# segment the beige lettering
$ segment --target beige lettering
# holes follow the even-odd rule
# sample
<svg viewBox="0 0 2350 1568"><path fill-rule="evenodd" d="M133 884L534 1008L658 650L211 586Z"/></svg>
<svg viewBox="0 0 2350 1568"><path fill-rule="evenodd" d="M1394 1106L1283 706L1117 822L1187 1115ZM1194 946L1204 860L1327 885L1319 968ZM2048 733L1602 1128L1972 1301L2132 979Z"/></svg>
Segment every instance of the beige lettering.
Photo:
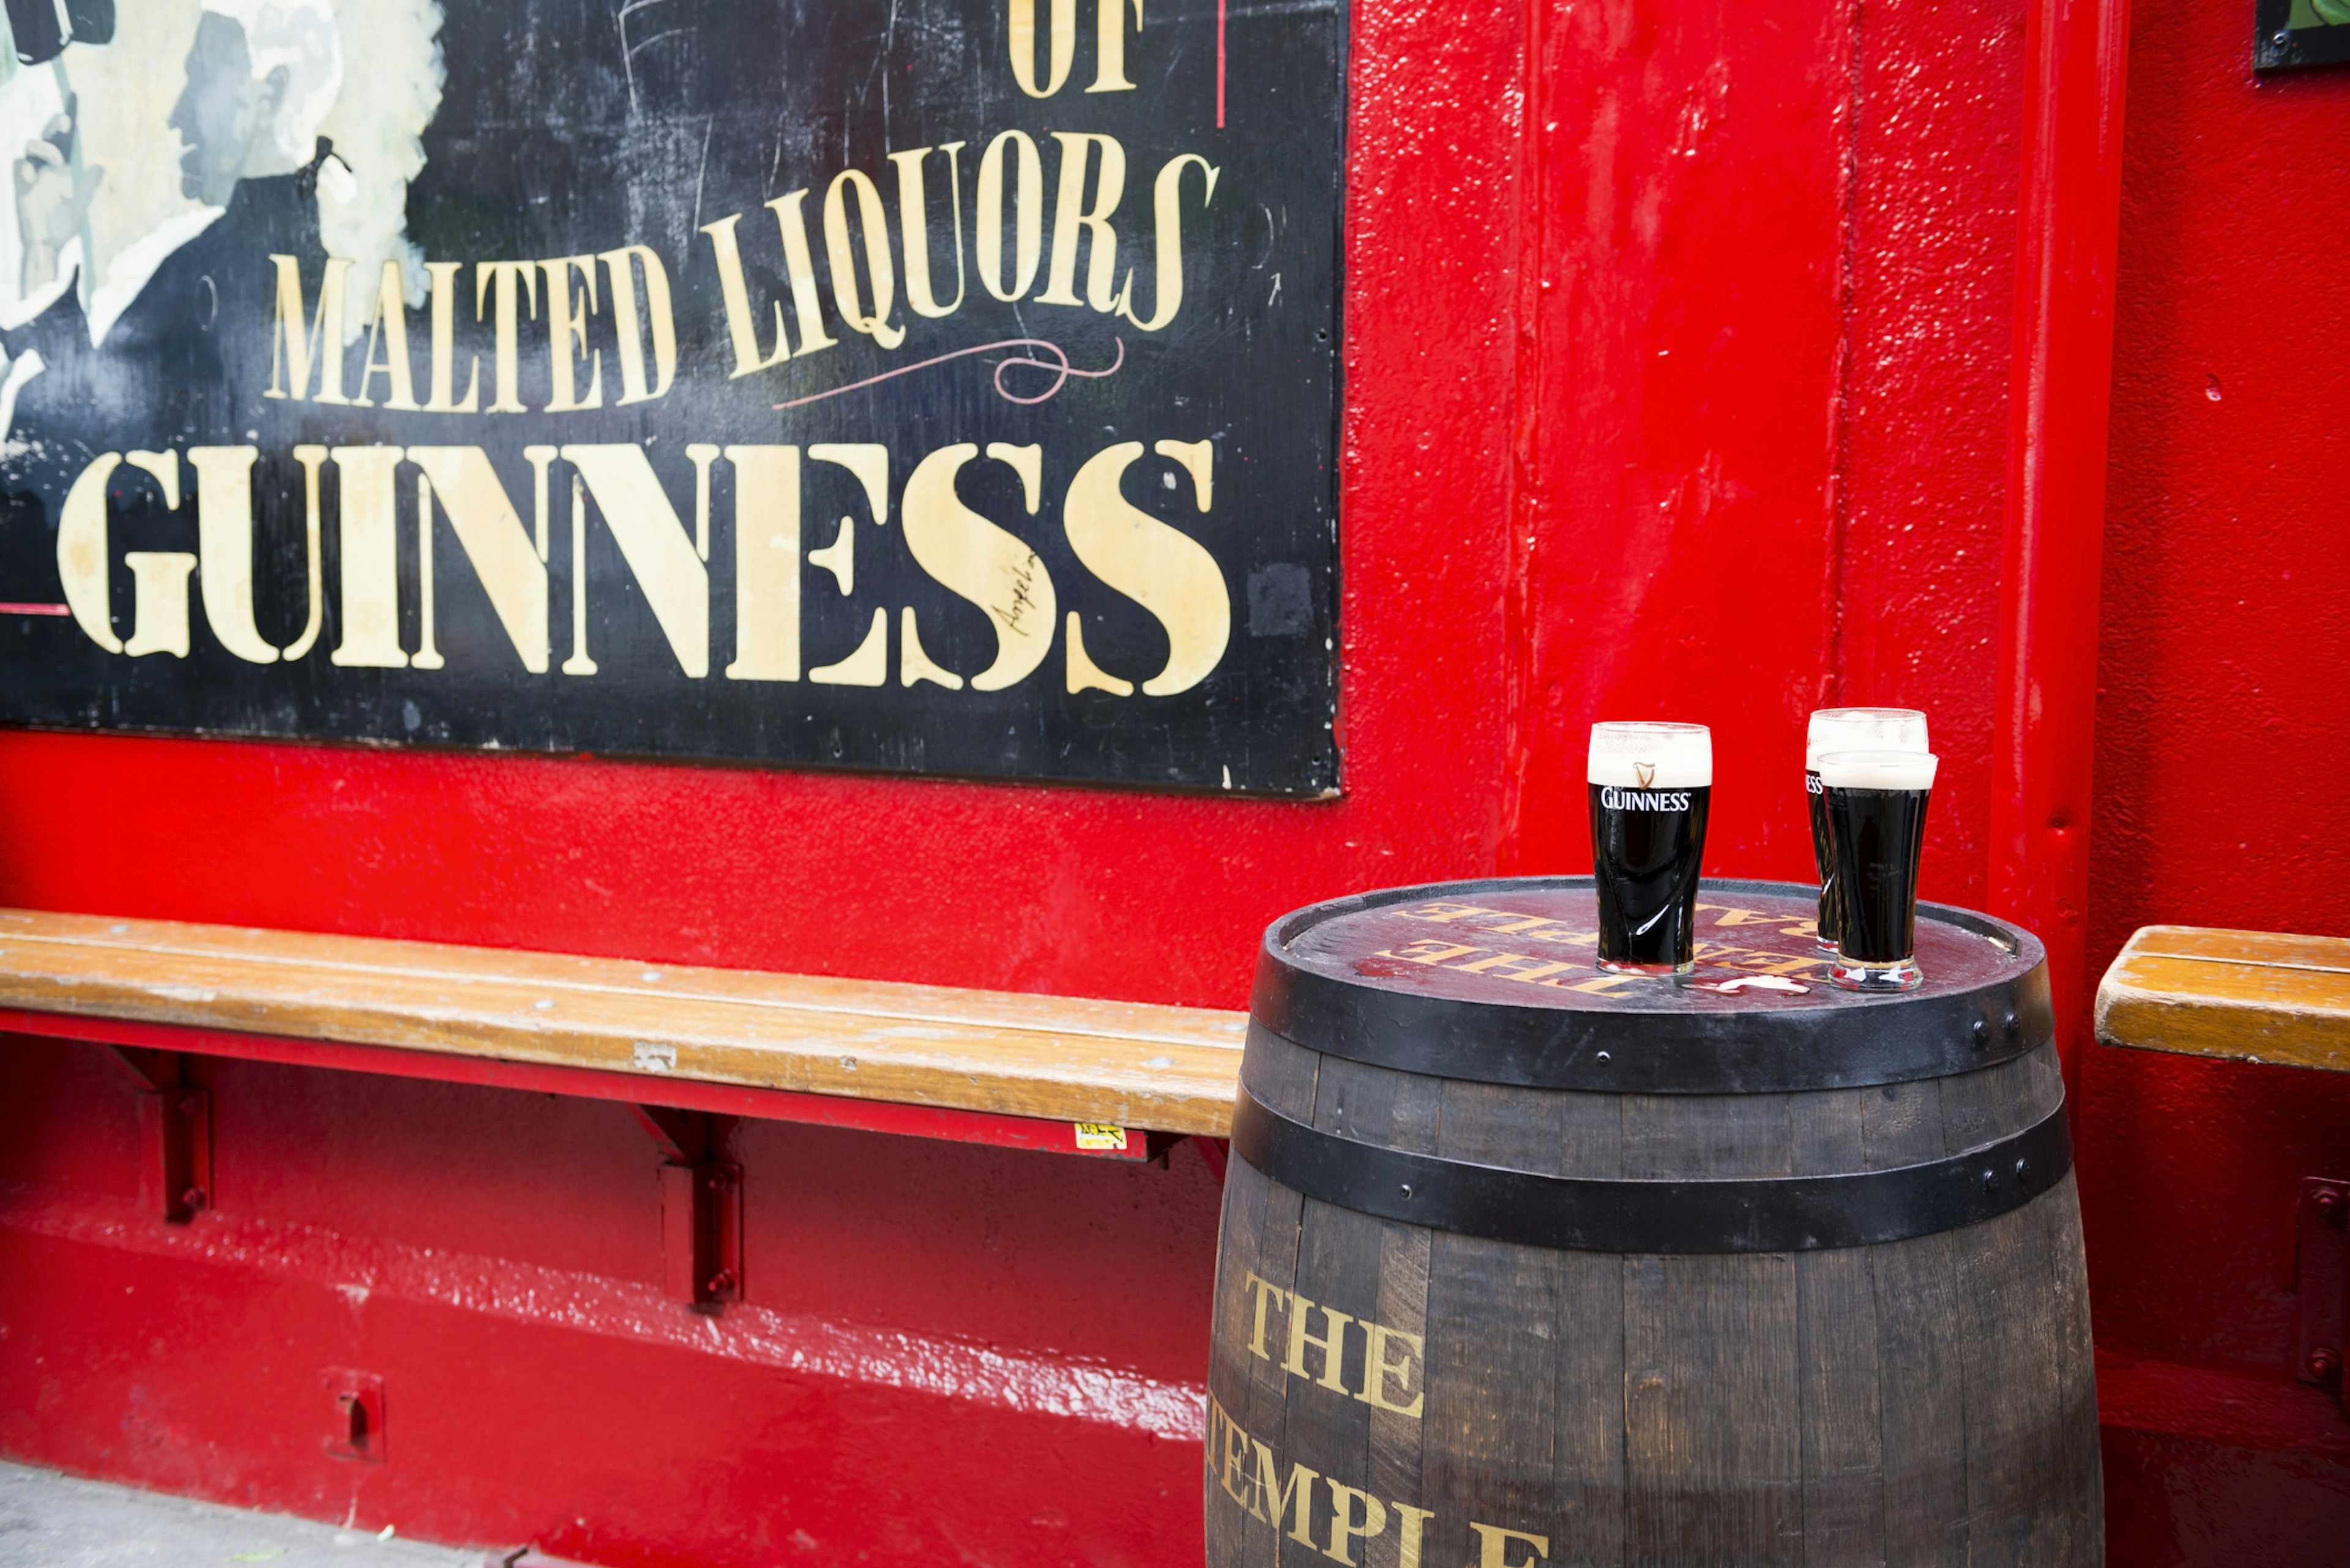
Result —
<svg viewBox="0 0 2350 1568"><path fill-rule="evenodd" d="M1420 1568L1424 1524L1433 1517L1433 1511L1418 1508L1398 1501L1394 1506L1400 1518L1398 1568Z"/></svg>
<svg viewBox="0 0 2350 1568"><path fill-rule="evenodd" d="M789 359L790 354L781 301L771 302L775 347L771 353L761 354L735 230L743 214L736 213L712 223L702 225L701 231L710 236L714 254L723 309L735 364L729 379L740 379Z"/></svg>
<svg viewBox="0 0 2350 1568"><path fill-rule="evenodd" d="M1720 911L1716 925L1732 927L1759 924L1778 924L1786 922L1788 917L1731 907L1699 903L1692 906L1693 910L1710 910Z"/></svg>
<svg viewBox="0 0 2350 1568"><path fill-rule="evenodd" d="M1267 1308L1268 1302L1274 1299L1286 1300L1288 1295L1286 1291L1265 1281L1253 1272L1247 1273L1243 1289L1255 1294L1252 1351L1258 1359L1271 1360L1265 1344Z"/></svg>
<svg viewBox="0 0 2350 1568"><path fill-rule="evenodd" d="M1226 1494L1259 1518L1263 1517L1253 1506L1253 1489L1243 1490L1246 1482L1250 1444L1247 1435L1211 1397L1211 1407L1223 1421L1220 1481ZM1211 1464L1216 1462L1211 1452Z"/></svg>
<svg viewBox="0 0 2350 1568"><path fill-rule="evenodd" d="M58 572L64 596L74 619L88 637L109 652L123 653L123 644L112 629L110 618L110 566L106 492L109 481L122 461L120 453L109 452L93 458L76 478L60 510L56 549Z"/></svg>
<svg viewBox="0 0 2350 1568"><path fill-rule="evenodd" d="M184 659L191 649L187 584L198 556L189 552L127 552L124 560L134 575L134 628L122 651L132 657L161 651ZM177 452L168 448L161 452L132 451L127 456L128 463L154 476L163 494L166 509L177 511L181 497Z"/></svg>
<svg viewBox="0 0 2350 1568"><path fill-rule="evenodd" d="M785 251L800 340L797 352L802 357L837 343L825 330L804 208L808 192L804 189L767 202L766 206L775 213Z"/></svg>
<svg viewBox="0 0 2350 1568"><path fill-rule="evenodd" d="M276 662L279 650L261 638L255 626L253 586L254 520L252 473L259 454L255 446L192 448L186 455L197 476L199 553L202 566L201 592L207 621L223 648L249 663Z"/></svg>
<svg viewBox="0 0 2350 1568"><path fill-rule="evenodd" d="M1544 928L1554 926L1553 920L1548 917L1534 916L1516 919L1500 924L1482 926L1479 930L1492 934L1540 933ZM1545 940L1537 934L1536 940Z"/></svg>
<svg viewBox="0 0 2350 1568"><path fill-rule="evenodd" d="M479 355L474 356L469 377L469 388L463 403L452 402L456 289L455 277L463 263L444 262L425 264L430 281L431 312L431 396L424 406L425 411L473 413L478 410Z"/></svg>
<svg viewBox="0 0 2350 1568"><path fill-rule="evenodd" d="M571 477L570 504L570 560L574 564L569 597L572 623L571 650L559 669L567 675L592 676L599 670L588 649L588 576L587 559L587 500L584 481L576 471Z"/></svg>
<svg viewBox="0 0 2350 1568"><path fill-rule="evenodd" d="M420 647L410 659L411 668L435 671L444 667L445 661L436 647L436 573L434 566L434 540L432 484L429 474L420 472L417 477L417 516L420 597Z"/></svg>
<svg viewBox="0 0 2350 1568"><path fill-rule="evenodd" d="M1304 1545L1315 1546L1309 1529L1313 1487L1320 1473L1300 1463L1294 1466L1285 1480L1282 1478L1271 1449L1263 1440L1251 1438L1256 1459L1253 1490L1265 1500L1269 1510L1263 1513L1253 1507L1251 1511L1279 1527L1284 1513L1291 1517L1290 1535Z"/></svg>
<svg viewBox="0 0 2350 1568"><path fill-rule="evenodd" d="M998 645L993 662L970 680L973 691L993 691L1013 685L1035 670L1051 650L1057 606L1053 583L1040 557L1020 538L963 504L954 492L955 475L980 450L969 442L942 448L926 456L909 477L902 499L903 525L910 551L926 574L987 615ZM1011 465L1023 480L1027 510L1034 515L1041 502L1041 447L991 443L989 456ZM911 659L911 609L908 609L908 646L901 649L901 662Z"/></svg>
<svg viewBox="0 0 2350 1568"><path fill-rule="evenodd" d="M1455 957L1487 950L1480 947L1448 944L1440 939L1424 939L1406 945L1402 950L1384 950L1372 956L1387 958L1430 965L1440 965Z"/></svg>
<svg viewBox="0 0 2350 1568"><path fill-rule="evenodd" d="M731 680L790 681L800 678L801 507L799 448L787 446L727 446L723 453L734 471L736 576L736 656L724 671Z"/></svg>
<svg viewBox="0 0 2350 1568"><path fill-rule="evenodd" d="M1153 202L1157 291L1156 309L1148 322L1136 316L1131 303L1136 275L1130 268L1118 299L1118 313L1143 331L1158 331L1172 321L1183 300L1183 291L1180 183L1183 167L1195 162L1206 173L1203 204L1211 200L1220 171L1197 154L1184 153L1170 161L1160 171L1154 182Z"/></svg>
<svg viewBox="0 0 2350 1568"><path fill-rule="evenodd" d="M524 667L533 673L546 673L550 658L548 573L533 538L500 482L485 452L478 446L408 448L406 456L422 471Z"/></svg>
<svg viewBox="0 0 2350 1568"><path fill-rule="evenodd" d="M343 317L345 278L351 263L348 258L329 257L326 261L316 314L306 317L298 262L293 255L272 254L276 289L271 348L273 379L263 397L341 405L350 401L342 392L343 355L338 328ZM314 365L318 369L319 392L314 400L308 396Z"/></svg>
<svg viewBox="0 0 2350 1568"><path fill-rule="evenodd" d="M1788 958L1757 951L1753 958L1741 962L1737 967L1750 972L1771 975L1783 975L1800 972L1811 969L1826 967L1828 960L1817 956Z"/></svg>
<svg viewBox="0 0 2350 1568"><path fill-rule="evenodd" d="M410 660L399 639L396 470L404 454L399 446L336 447L329 452L338 470L340 559L339 621L341 639L329 659L338 667L406 668Z"/></svg>
<svg viewBox="0 0 2350 1568"><path fill-rule="evenodd" d="M562 445L560 456L580 472L685 675L700 680L708 674L708 571L654 472L642 446L633 443ZM585 560L574 559L574 594L583 601L587 591Z"/></svg>
<svg viewBox="0 0 2350 1568"><path fill-rule="evenodd" d="M1350 1554L1349 1541L1369 1541L1383 1532L1387 1523L1388 1511L1384 1504L1369 1493L1327 1479L1326 1482L1333 1498L1328 1545L1323 1553L1348 1568L1355 1568L1355 1560ZM1359 1523L1355 1517L1358 1505L1363 1515Z"/></svg>
<svg viewBox="0 0 2350 1568"><path fill-rule="evenodd" d="M1097 55L1096 81L1085 90L1088 93L1133 90L1135 86L1124 74L1124 15L1128 0L1097 0ZM1131 0L1136 28L1139 33L1143 24L1143 0Z"/></svg>
<svg viewBox="0 0 2350 1568"><path fill-rule="evenodd" d="M191 651L187 584L198 558L189 552L127 552L124 560L134 576L134 620L132 635L124 647L125 653L134 657L162 651L182 659Z"/></svg>
<svg viewBox="0 0 2350 1568"><path fill-rule="evenodd" d="M927 204L922 171L923 161L934 149L925 147L892 153L889 158L898 168L901 243L906 264L907 301L918 315L933 318L949 316L961 306L964 295L964 254L960 192L959 151L965 143L956 140L939 149L949 158L951 182L950 206L953 217L957 291L952 303L939 306L933 293L927 232Z"/></svg>
<svg viewBox="0 0 2350 1568"><path fill-rule="evenodd" d="M670 285L664 265L656 252L642 244L629 244L599 254L609 278L623 392L616 407L659 400L666 395L673 381L677 357L675 327ZM654 373L651 385L647 382L644 338L649 329ZM640 318L634 276L639 267L644 276L644 308Z"/></svg>
<svg viewBox="0 0 2350 1568"><path fill-rule="evenodd" d="M1049 39L1050 58L1047 83L1040 89L1035 80L1035 0L1009 0L1007 28L1011 66L1018 87L1030 98L1047 98L1057 92L1065 82L1073 63L1076 32L1076 0L1050 0Z"/></svg>
<svg viewBox="0 0 2350 1568"><path fill-rule="evenodd" d="M1285 1373L1302 1377L1311 1376L1303 1359L1308 1345L1321 1349L1325 1365L1317 1381L1325 1387L1342 1394L1347 1392L1341 1376L1347 1325L1355 1321L1349 1314L1326 1306L1322 1307L1327 1327L1325 1336L1313 1336L1308 1331L1310 1317L1317 1303L1292 1292L1288 1319L1287 1355L1282 1367Z"/></svg>
<svg viewBox="0 0 2350 1568"><path fill-rule="evenodd" d="M520 413L528 411L519 398L519 369L520 363L518 293L526 300L532 319L537 318L537 264L531 262L494 261L476 264L476 321L481 320L484 304L494 294L494 319L495 397L486 411Z"/></svg>
<svg viewBox="0 0 2350 1568"><path fill-rule="evenodd" d="M1530 984L1544 977L1581 966L1561 961L1544 961L1527 955L1497 952L1492 957L1469 963L1451 966L1463 972L1492 973L1497 978Z"/></svg>
<svg viewBox="0 0 2350 1568"><path fill-rule="evenodd" d="M1425 1392L1411 1394L1409 1405L1398 1405L1388 1398L1387 1388L1391 1378L1400 1393L1409 1391L1412 1357L1424 1356L1422 1337L1364 1320L1367 1338L1363 1388L1357 1397L1375 1407L1415 1417L1421 1416ZM1389 1340L1401 1342L1409 1352L1404 1359L1389 1361L1387 1355Z"/></svg>
<svg viewBox="0 0 2350 1568"><path fill-rule="evenodd" d="M595 255L576 255L536 264L546 275L552 390L546 412L582 411L601 407L600 351L588 349L587 325L598 307ZM591 375L585 399L577 394L576 366L583 358L590 362ZM585 285L579 294L573 294L569 275L577 271Z"/></svg>
<svg viewBox="0 0 2350 1568"><path fill-rule="evenodd" d="M1433 923L1448 923L1479 915L1504 913L1482 907L1441 901L1435 901L1409 909L1399 909L1395 911L1399 918Z"/></svg>
<svg viewBox="0 0 2350 1568"><path fill-rule="evenodd" d="M1080 562L1101 581L1153 614L1168 635L1170 655L1161 671L1140 683L1146 695L1173 695L1200 684L1218 665L1229 644L1232 619L1229 592L1214 557L1194 539L1127 503L1119 486L1126 469L1144 452L1140 441L1128 441L1108 447L1084 463L1068 486L1063 515L1065 532ZM1185 443L1159 442L1161 455L1178 455ZM1195 491L1201 510L1207 510L1210 493L1204 484ZM1200 469L1186 462L1197 483Z"/></svg>
<svg viewBox="0 0 2350 1568"><path fill-rule="evenodd" d="M551 561L550 544L549 468L559 453L553 445L531 444L523 449L524 458L532 465L534 483L534 544L536 552L542 564Z"/></svg>
<svg viewBox="0 0 2350 1568"><path fill-rule="evenodd" d="M991 141L981 161L976 192L976 240L979 273L984 286L995 299L1008 303L1020 299L1035 278L1042 256L1043 209L1041 159L1035 142L1024 132L1006 130ZM1008 290L1003 283L1003 153L1008 144L1016 151L1014 206L1014 276Z"/></svg>
<svg viewBox="0 0 2350 1568"><path fill-rule="evenodd" d="M904 330L887 321L895 303L895 275L889 254L886 213L876 185L860 171L851 169L837 174L827 191L823 220L836 307L849 328L870 337L883 348L894 348L903 341ZM867 277L873 302L869 314L863 306L844 192L854 191L858 201Z"/></svg>
<svg viewBox="0 0 2350 1568"><path fill-rule="evenodd" d="M383 406L391 410L417 411L406 333L404 290L400 264L395 259L386 259L381 270L376 312L369 327L369 346L363 363L361 384L351 402L356 407L375 407L367 394L373 376L380 372L387 376L389 395ZM382 360L376 357L380 344L386 352Z"/></svg>
<svg viewBox="0 0 2350 1568"><path fill-rule="evenodd" d="M282 651L281 659L289 662L304 658L315 644L322 629L324 607L320 470L328 454L325 446L302 443L293 448L293 456L304 470L308 606L307 618L302 633Z"/></svg>
<svg viewBox="0 0 2350 1568"><path fill-rule="evenodd" d="M1471 1521L1471 1528L1478 1533L1480 1542L1479 1568L1528 1568L1545 1560L1550 1548L1548 1537ZM1531 1546L1534 1553L1518 1563L1509 1562L1505 1553L1513 1542Z"/></svg>
<svg viewBox="0 0 2350 1568"><path fill-rule="evenodd" d="M888 447L876 443L816 443L806 449L810 460L845 467L861 482L876 526L887 525L888 513ZM864 639L846 659L809 670L807 678L813 683L879 687L887 680L888 618L886 609L877 607ZM810 554L810 561L831 566L844 596L853 590L854 522L844 515L835 545ZM837 556L837 563L824 558Z"/></svg>
<svg viewBox="0 0 2350 1568"><path fill-rule="evenodd" d="M1110 220L1122 195L1127 161L1123 147L1108 134L1053 131L1062 149L1047 289L1036 297L1036 302L1072 306L1088 304L1098 312L1110 312L1116 304L1111 293L1118 240ZM1080 235L1089 240L1087 297L1081 302L1073 291ZM1083 200L1087 165L1093 148L1099 148L1100 166L1092 209L1087 210Z"/></svg>

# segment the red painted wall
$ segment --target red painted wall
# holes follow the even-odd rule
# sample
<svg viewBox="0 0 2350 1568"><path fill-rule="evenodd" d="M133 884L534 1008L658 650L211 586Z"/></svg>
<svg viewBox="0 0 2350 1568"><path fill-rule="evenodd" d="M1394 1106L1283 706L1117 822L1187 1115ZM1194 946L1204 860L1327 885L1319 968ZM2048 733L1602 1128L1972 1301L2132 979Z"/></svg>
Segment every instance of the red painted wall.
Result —
<svg viewBox="0 0 2350 1568"><path fill-rule="evenodd" d="M1585 724L1668 712L1717 728L1713 872L1804 875L1800 725L1824 701L1926 706L1942 754L1926 891L1961 903L1983 897L2022 96L2023 0L1442 7L1356 4L1343 502L1345 799L1311 805L743 770L0 733L0 902L1138 999L1241 1005L1259 929L1285 908L1366 885L1587 865L1575 782ZM1188 1149L1166 1171L779 1127L739 1135L752 1230L745 1305L710 1326L658 1303L650 1151L613 1108L257 1066L220 1066L220 1208L163 1241L130 1210L127 1086L85 1047L9 1041L0 1069L0 1450L176 1489L457 1539L521 1541L618 1564L809 1561L1184 1563L1198 1553L1197 1451L1178 1417L1203 1360L1215 1186ZM2095 901L2100 965L2133 924L2160 919L2334 929L2350 826L2314 763L2344 757L2341 515L2343 363L2322 348L2345 224L2341 80L2250 86L2241 0L2142 9L2133 79ZM2329 1492L2330 1412L2281 1379L2272 1235L2281 1172L2350 1174L2348 1104L2321 1086L2094 1054L2079 1118L2108 1408L2118 1563L2199 1562L2247 1511L2271 1535ZM2290 850L2276 906L2227 876L2210 758L2266 755L2310 804L2313 846ZM385 1375L393 1458L361 1474L317 1451L319 1369ZM2256 1421L2206 1417L2249 1381L2272 1397Z"/></svg>
<svg viewBox="0 0 2350 1568"><path fill-rule="evenodd" d="M2137 8L2130 57L2093 847L2091 964L2100 971L2136 927L2160 922L2350 935L2350 711L2341 699L2350 661L2350 301L2324 277L2350 243L2350 71L2335 68L2255 81L2249 67L2249 6L2199 0ZM2332 1396L2292 1382L2291 1219L2301 1177L2350 1175L2350 1089L2331 1075L2100 1050L2085 1060L2078 1125L2109 1463L2117 1561L2149 1563L2338 1563L2350 1534L2350 1423ZM2241 815L2249 790L2275 828L2258 829Z"/></svg>
<svg viewBox="0 0 2350 1568"><path fill-rule="evenodd" d="M1343 560L1345 799L1312 805L531 758L12 733L0 736L0 898L18 904L1183 1002L1243 1004L1257 932L1280 911L1347 889L1441 877L1587 867L1578 769L1590 721L1670 713L1717 728L1713 869L1805 875L1802 719L1824 701L1917 701L1933 709L1951 758L1937 812L1929 891L1963 901L1980 891L2009 287L2022 0L1909 11L1821 4L1536 6L1479 18L1388 0L1357 6L1350 180Z"/></svg>

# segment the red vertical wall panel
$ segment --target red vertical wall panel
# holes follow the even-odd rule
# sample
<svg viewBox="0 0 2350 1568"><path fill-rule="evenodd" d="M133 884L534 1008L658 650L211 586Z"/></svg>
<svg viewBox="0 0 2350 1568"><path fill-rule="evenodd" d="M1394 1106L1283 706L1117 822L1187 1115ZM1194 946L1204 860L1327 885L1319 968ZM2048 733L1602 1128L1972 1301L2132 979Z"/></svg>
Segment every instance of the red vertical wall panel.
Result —
<svg viewBox="0 0 2350 1568"><path fill-rule="evenodd" d="M1839 342L1848 35L1841 7L1614 4L1544 9L1538 24L1534 346L1525 368L1528 491L1522 515L1523 671L1518 689L1517 865L1529 869L1589 866L1580 786L1587 726L1594 720L1665 718L1710 723L1717 759L1707 867L1794 873L1807 853L1786 831L1801 816L1802 718L1820 689L1832 614L1830 489Z"/></svg>
<svg viewBox="0 0 2350 1568"><path fill-rule="evenodd" d="M2350 74L2338 67L2255 80L2250 67L2250 7L2195 0L2137 7L2131 50L2107 514L2091 898L2090 972L2100 972L2135 927L2165 922L2350 935L2350 711L2340 697L2350 663L2350 298L2327 280L2350 239ZM2102 1050L2085 1062L2081 1164L2108 1437L2116 1562L2192 1564L2336 1563L2350 1534L2350 1422L2330 1393L2293 1384L2290 1264L2294 1193L2303 1176L2350 1176L2350 1090L2334 1075Z"/></svg>
<svg viewBox="0 0 2350 1568"><path fill-rule="evenodd" d="M2023 0L1964 0L1929 6L1867 0L1855 10L1854 155L1847 234L1850 260L1841 420L1833 648L1820 697L1826 702L1887 702L1927 710L1940 762L1929 826L1929 893L1972 908L1985 904L1998 564L2004 524L2020 134L2025 83Z"/></svg>

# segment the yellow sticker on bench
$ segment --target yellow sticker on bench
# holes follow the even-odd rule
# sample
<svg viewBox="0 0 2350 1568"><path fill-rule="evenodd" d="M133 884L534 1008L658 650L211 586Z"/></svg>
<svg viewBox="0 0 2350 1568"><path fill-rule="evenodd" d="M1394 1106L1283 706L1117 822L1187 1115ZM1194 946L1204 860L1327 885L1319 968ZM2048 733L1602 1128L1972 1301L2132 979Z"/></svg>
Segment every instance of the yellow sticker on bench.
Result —
<svg viewBox="0 0 2350 1568"><path fill-rule="evenodd" d="M1123 1127L1105 1124L1074 1123L1076 1147L1080 1151L1123 1151L1128 1147L1127 1132Z"/></svg>

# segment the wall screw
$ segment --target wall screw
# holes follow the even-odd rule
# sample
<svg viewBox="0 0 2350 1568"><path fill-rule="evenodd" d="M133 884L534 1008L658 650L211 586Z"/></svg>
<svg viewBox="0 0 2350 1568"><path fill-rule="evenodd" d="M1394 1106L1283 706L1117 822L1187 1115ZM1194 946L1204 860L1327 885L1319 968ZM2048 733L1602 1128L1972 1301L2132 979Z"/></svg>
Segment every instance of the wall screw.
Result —
<svg viewBox="0 0 2350 1568"><path fill-rule="evenodd" d="M2317 1191L2312 1198L2312 1201L2320 1217L2328 1222L2336 1222L2343 1217L2344 1202L2342 1195L2338 1190L2327 1189Z"/></svg>
<svg viewBox="0 0 2350 1568"><path fill-rule="evenodd" d="M2340 1363L2338 1354L2331 1348L2319 1348L2311 1352L2305 1364L2311 1376L2321 1379L2332 1376L2339 1369Z"/></svg>
<svg viewBox="0 0 2350 1568"><path fill-rule="evenodd" d="M192 1186L182 1194L182 1206L192 1211L204 1210L208 1204L208 1195L204 1189Z"/></svg>
<svg viewBox="0 0 2350 1568"><path fill-rule="evenodd" d="M735 1282L731 1270L721 1269L706 1282L705 1291L713 1296L726 1293L733 1289Z"/></svg>

